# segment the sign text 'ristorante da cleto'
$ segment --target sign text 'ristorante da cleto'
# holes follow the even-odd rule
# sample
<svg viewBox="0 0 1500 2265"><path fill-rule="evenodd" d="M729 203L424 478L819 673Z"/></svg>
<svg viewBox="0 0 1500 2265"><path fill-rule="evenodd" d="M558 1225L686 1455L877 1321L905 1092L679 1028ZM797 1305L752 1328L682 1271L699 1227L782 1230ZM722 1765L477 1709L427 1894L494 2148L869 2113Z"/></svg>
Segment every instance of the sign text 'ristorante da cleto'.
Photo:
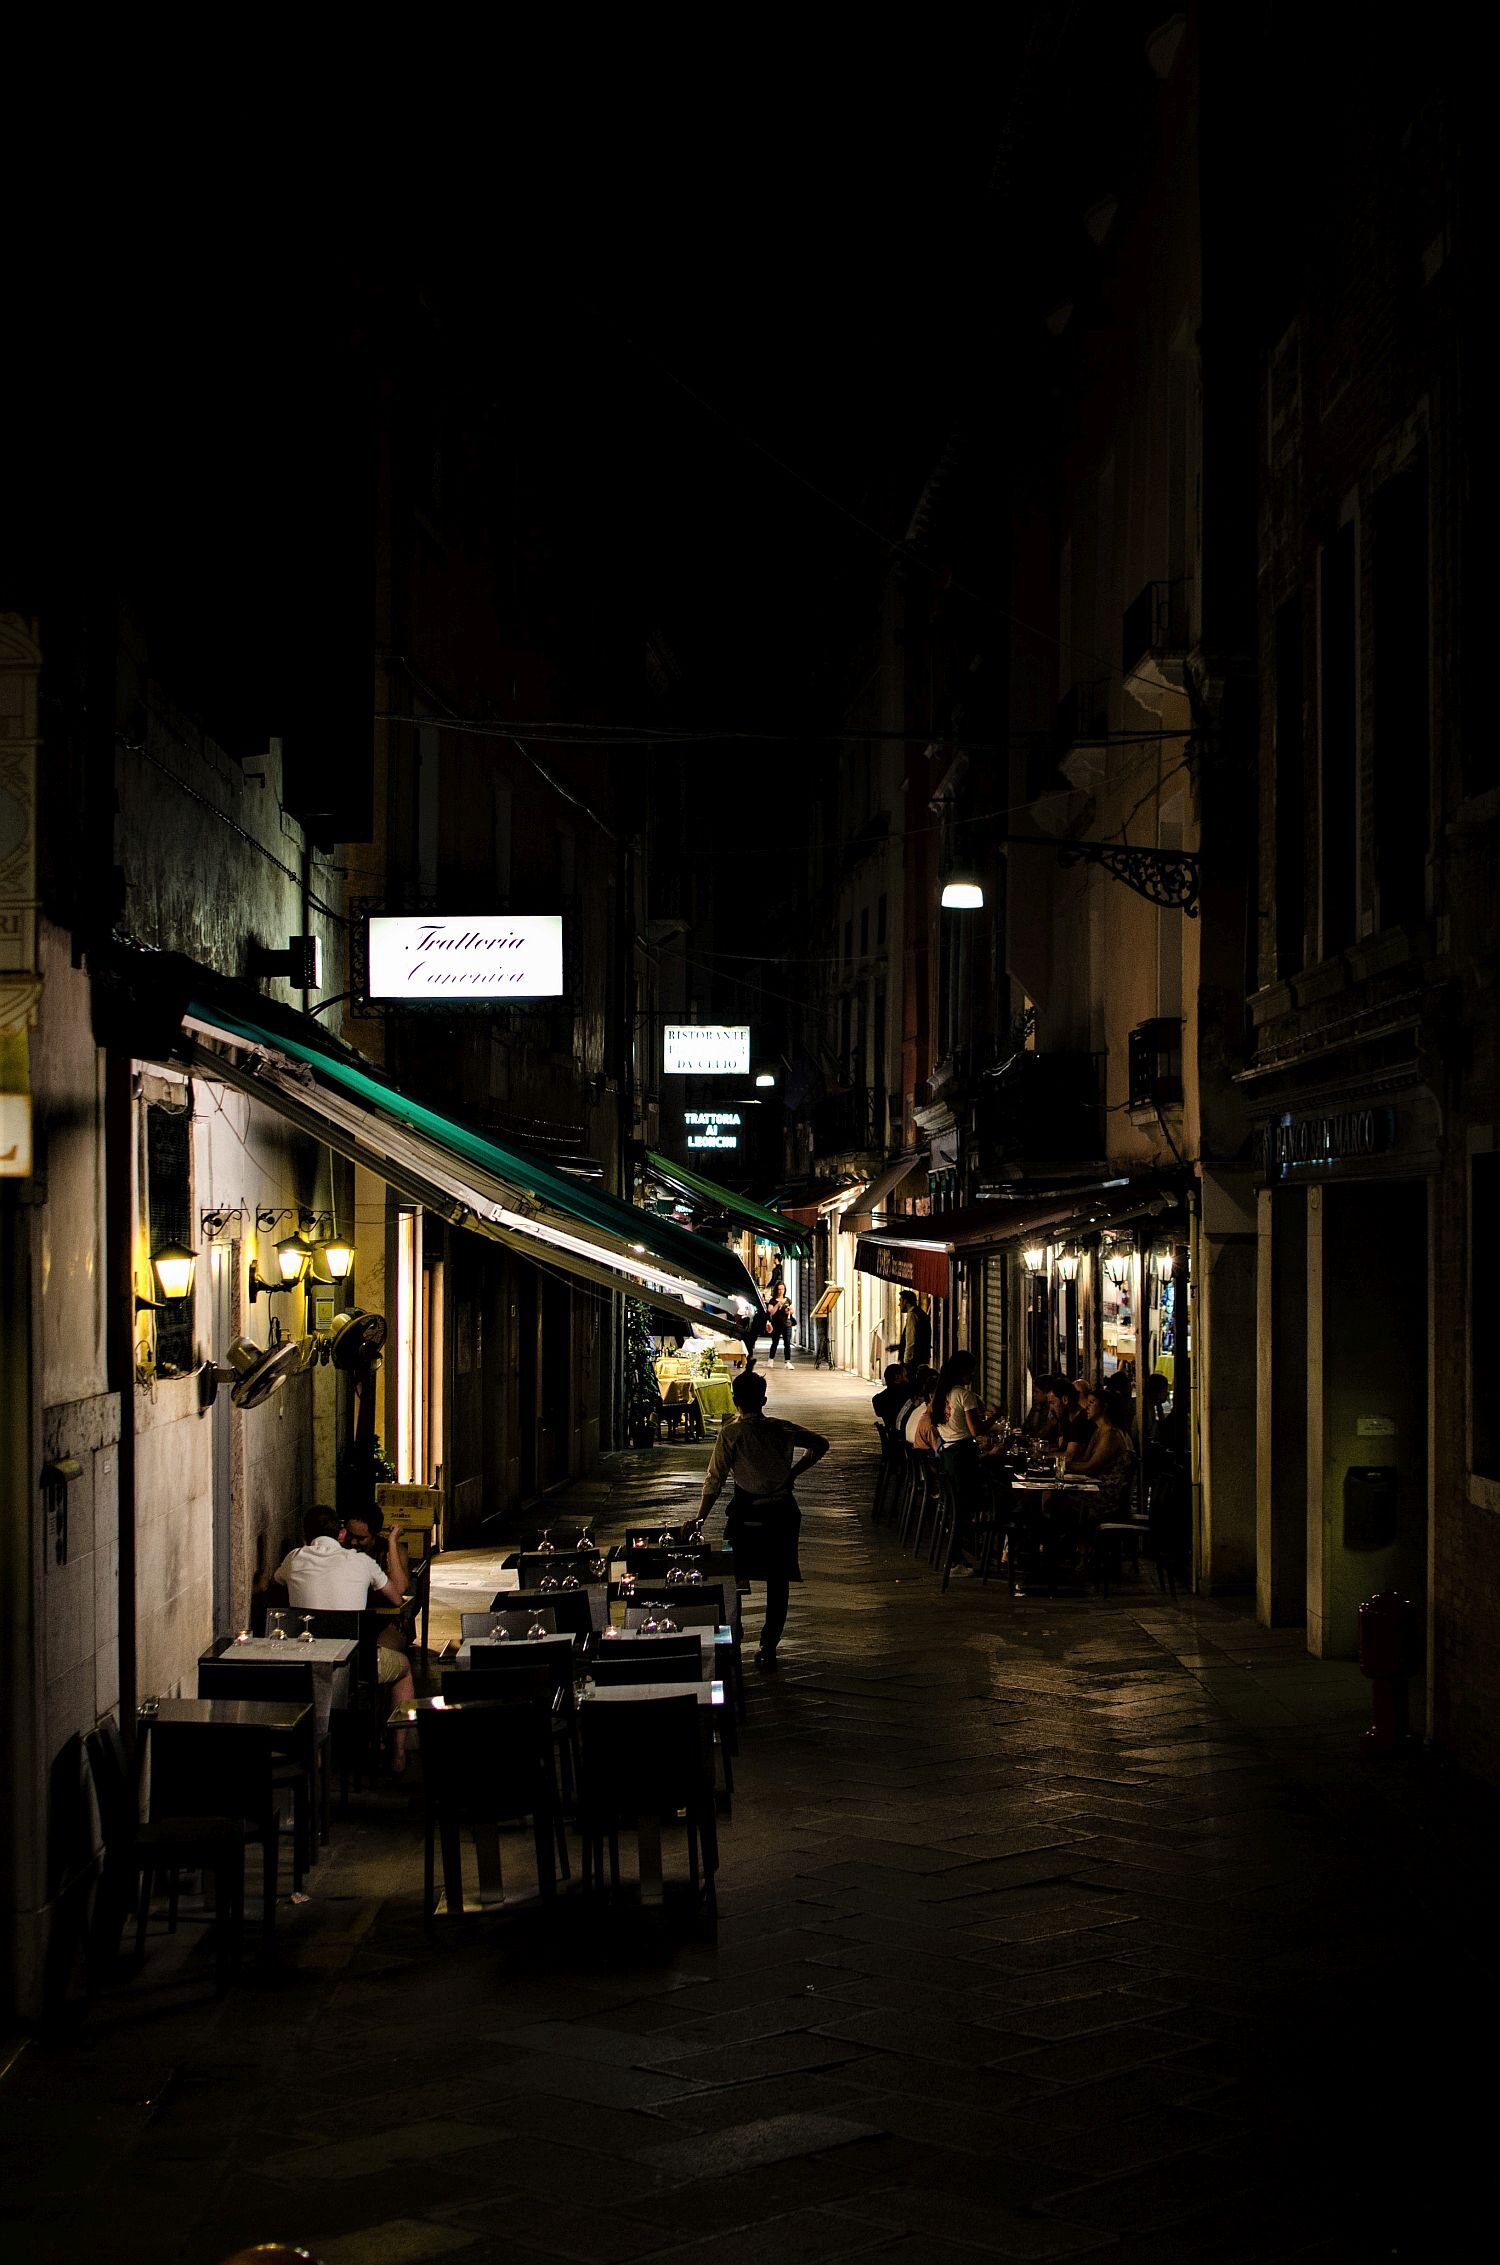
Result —
<svg viewBox="0 0 1500 2265"><path fill-rule="evenodd" d="M449 917L434 915L372 915L369 921L368 986L371 999L407 1000L492 998L500 1001L560 997L563 991L562 919L557 915Z"/></svg>
<svg viewBox="0 0 1500 2265"><path fill-rule="evenodd" d="M750 1026L700 1025L665 1025L663 1067L665 1074L700 1075L747 1075L750 1067Z"/></svg>

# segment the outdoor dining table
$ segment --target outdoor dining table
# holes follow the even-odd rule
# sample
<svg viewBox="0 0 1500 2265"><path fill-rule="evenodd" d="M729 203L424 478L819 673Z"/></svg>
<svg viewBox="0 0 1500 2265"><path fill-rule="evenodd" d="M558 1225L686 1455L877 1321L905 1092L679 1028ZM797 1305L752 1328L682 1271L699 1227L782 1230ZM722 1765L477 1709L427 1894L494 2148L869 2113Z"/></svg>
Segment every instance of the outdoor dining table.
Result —
<svg viewBox="0 0 1500 2265"><path fill-rule="evenodd" d="M309 1665L313 1667L318 1739L328 1736L330 1716L335 1706L342 1708L349 1702L349 1667L359 1648L353 1638L316 1638L309 1640L291 1636L280 1639L265 1636L236 1639L221 1656L237 1663L279 1665Z"/></svg>
<svg viewBox="0 0 1500 2265"><path fill-rule="evenodd" d="M726 1381L712 1380L694 1382L694 1391L701 1412L707 1420L721 1422L733 1416L735 1411L731 1385Z"/></svg>
<svg viewBox="0 0 1500 2265"><path fill-rule="evenodd" d="M228 1699L166 1698L143 1705L137 1716L140 1731L147 1734L158 1722L208 1724L228 1735L245 1730L270 1730L273 1752L293 1752L299 1740L308 1708L293 1701L261 1701Z"/></svg>

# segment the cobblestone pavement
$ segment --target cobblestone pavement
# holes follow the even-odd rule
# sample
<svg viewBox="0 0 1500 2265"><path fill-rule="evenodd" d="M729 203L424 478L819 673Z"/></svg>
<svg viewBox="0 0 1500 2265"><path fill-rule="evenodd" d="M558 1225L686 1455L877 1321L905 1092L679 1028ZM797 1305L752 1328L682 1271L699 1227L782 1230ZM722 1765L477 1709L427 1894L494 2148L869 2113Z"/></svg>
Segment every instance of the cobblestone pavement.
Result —
<svg viewBox="0 0 1500 2265"><path fill-rule="evenodd" d="M1012 1599L969 1580L946 1595L869 1520L869 1390L838 1376L776 1372L771 1406L829 1431L838 1449L805 1483L804 1567L779 1676L755 1680L722 1856L719 1946L632 1913L606 1923L569 1897L551 1934L524 1908L425 1938L419 1924L420 1829L409 1796L381 1795L341 1828L307 1905L282 1910L282 1963L215 2004L201 1932L153 1936L145 1972L113 1989L74 2033L21 2051L1 2092L11 2258L215 2261L248 2240L296 2239L331 2265L402 2265L405 2260L782 2265L804 2260L1098 2259L1102 2265L1465 2258L1490 2251L1489 2210L1467 2221L1491 2151L1496 1804L1424 1756L1382 1767L1360 1752L1363 1684L1222 1604L1164 1601L1150 1582L1102 1599ZM569 1497L610 1529L695 1498L702 1447L618 1458Z"/></svg>

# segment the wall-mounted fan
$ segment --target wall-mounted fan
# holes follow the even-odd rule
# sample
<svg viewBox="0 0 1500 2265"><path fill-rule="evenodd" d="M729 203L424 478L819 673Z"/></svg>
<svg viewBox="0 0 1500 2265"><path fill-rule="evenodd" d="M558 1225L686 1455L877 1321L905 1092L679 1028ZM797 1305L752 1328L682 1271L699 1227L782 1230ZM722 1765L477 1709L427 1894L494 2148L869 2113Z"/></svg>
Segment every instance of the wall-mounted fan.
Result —
<svg viewBox="0 0 1500 2265"><path fill-rule="evenodd" d="M303 1365L302 1347L294 1340L277 1341L263 1349L246 1337L236 1338L228 1348L228 1368L205 1366L200 1372L200 1403L206 1409L214 1404L220 1383L230 1383L232 1403L240 1410L259 1406Z"/></svg>
<svg viewBox="0 0 1500 2265"><path fill-rule="evenodd" d="M387 1324L381 1315L361 1309L336 1315L325 1336L326 1354L336 1368L346 1373L355 1373L374 1367L379 1361L387 1337Z"/></svg>

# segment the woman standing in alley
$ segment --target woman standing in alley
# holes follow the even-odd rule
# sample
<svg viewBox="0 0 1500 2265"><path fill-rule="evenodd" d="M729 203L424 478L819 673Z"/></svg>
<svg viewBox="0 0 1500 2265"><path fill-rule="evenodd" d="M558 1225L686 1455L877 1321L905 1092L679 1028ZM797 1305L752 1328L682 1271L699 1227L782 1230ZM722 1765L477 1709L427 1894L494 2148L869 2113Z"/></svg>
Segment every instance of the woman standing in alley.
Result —
<svg viewBox="0 0 1500 2265"><path fill-rule="evenodd" d="M723 1425L709 1460L698 1517L702 1523L728 1480L734 1488L726 1518L725 1537L735 1554L736 1575L766 1583L766 1614L756 1658L762 1670L776 1669L776 1651L787 1619L790 1582L802 1580L797 1547L801 1516L793 1490L796 1479L829 1452L828 1440L788 1421L769 1418L764 1413L767 1389L764 1377L752 1368L735 1378L731 1391L738 1414Z"/></svg>

